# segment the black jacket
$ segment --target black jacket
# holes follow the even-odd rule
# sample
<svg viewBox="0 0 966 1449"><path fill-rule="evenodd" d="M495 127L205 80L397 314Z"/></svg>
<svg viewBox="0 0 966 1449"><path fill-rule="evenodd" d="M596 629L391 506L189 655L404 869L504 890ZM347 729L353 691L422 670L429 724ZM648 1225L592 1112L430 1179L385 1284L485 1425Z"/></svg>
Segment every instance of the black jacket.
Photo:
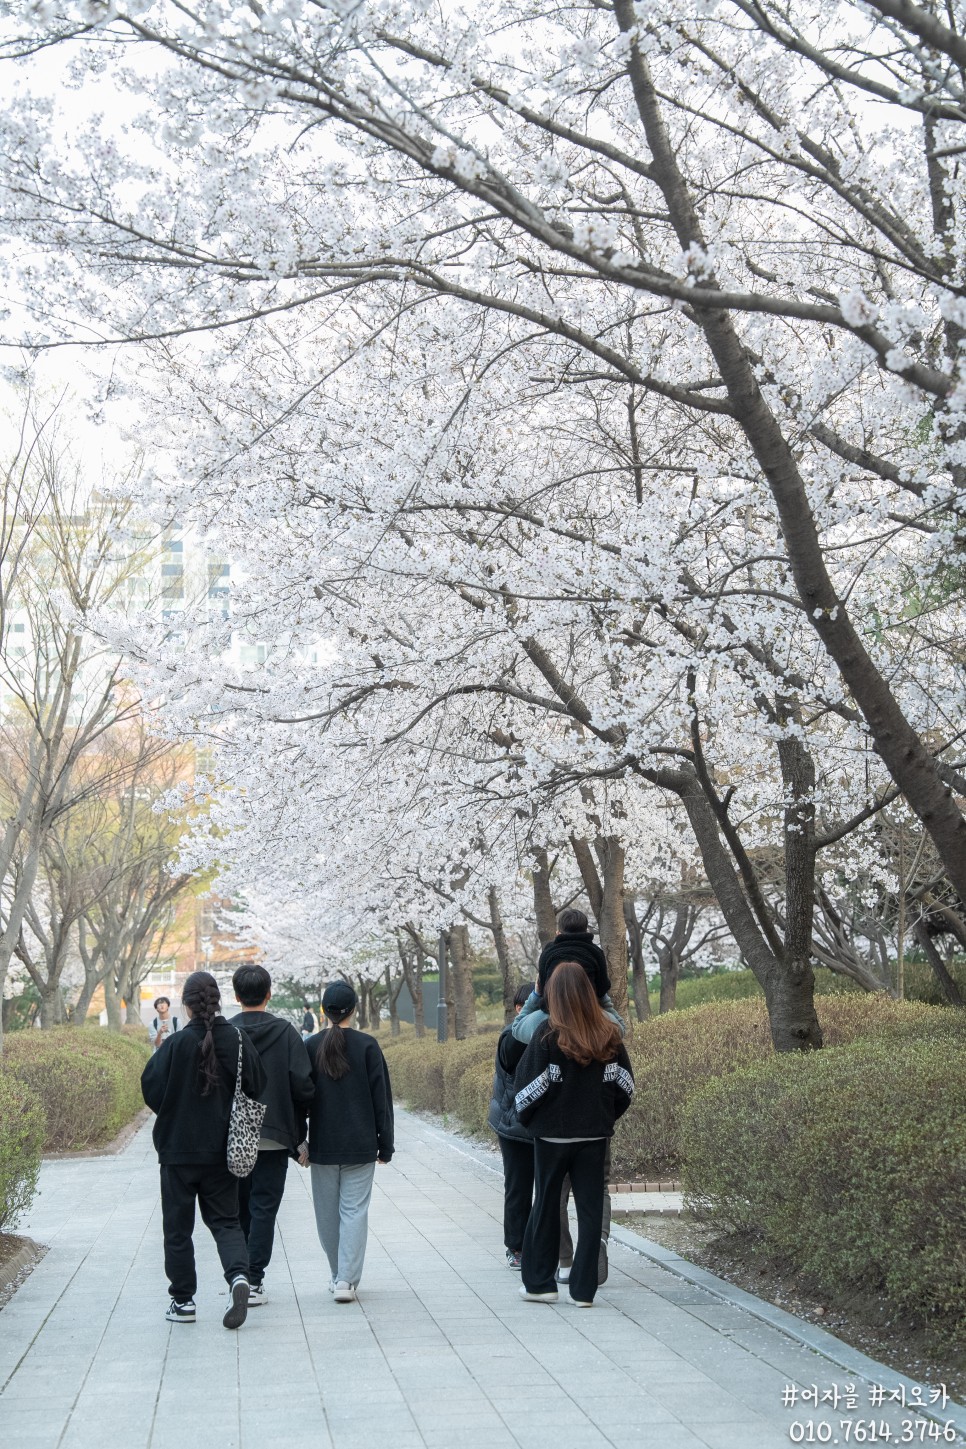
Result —
<svg viewBox="0 0 966 1449"><path fill-rule="evenodd" d="M394 1151L394 1129L392 1095L388 1068L380 1047L373 1037L351 1028L328 1027L344 1033L350 1070L340 1079L332 1079L318 1068L315 1055L325 1033L316 1033L304 1042L316 1093L308 1111L309 1161L319 1164L362 1164L378 1159L388 1163Z"/></svg>
<svg viewBox="0 0 966 1449"><path fill-rule="evenodd" d="M536 1034L527 1047L517 1069L515 1107L520 1121L530 1127L535 1137L568 1138L612 1137L616 1120L628 1109L634 1092L633 1072L625 1047L620 1044L615 1060L607 1064L595 1062L583 1067L563 1053L557 1044L555 1033L546 1024Z"/></svg>
<svg viewBox="0 0 966 1449"><path fill-rule="evenodd" d="M525 1049L522 1044L514 1041L510 1029L508 1025L501 1033L497 1045L494 1076L488 1113L488 1123L499 1136L532 1143L532 1133L521 1124L516 1114L514 1103L516 1091L514 1083L514 1068Z"/></svg>
<svg viewBox="0 0 966 1449"><path fill-rule="evenodd" d="M192 1164L225 1166L230 1109L234 1094L240 1035L223 1017L216 1017L213 1028L214 1045L221 1076L220 1086L203 1097L198 1072L204 1027L199 1020L191 1020L180 1031L169 1037L147 1063L140 1078L145 1103L158 1115L152 1134L161 1165ZM266 1076L256 1051L247 1035L243 1036L242 1087L249 1096L258 1097L266 1085Z"/></svg>
<svg viewBox="0 0 966 1449"><path fill-rule="evenodd" d="M314 1086L301 1035L289 1022L268 1012L243 1011L234 1018L231 1024L248 1033L257 1051L266 1075L266 1085L258 1099L268 1106L261 1130L261 1136L283 1143L293 1157L302 1139L305 1109L314 1097Z"/></svg>
<svg viewBox="0 0 966 1449"><path fill-rule="evenodd" d="M538 962L537 979L545 989L548 978L556 966L564 961L574 961L583 966L590 978L598 997L605 995L611 987L604 952L593 940L593 932L587 931L560 933L542 949Z"/></svg>

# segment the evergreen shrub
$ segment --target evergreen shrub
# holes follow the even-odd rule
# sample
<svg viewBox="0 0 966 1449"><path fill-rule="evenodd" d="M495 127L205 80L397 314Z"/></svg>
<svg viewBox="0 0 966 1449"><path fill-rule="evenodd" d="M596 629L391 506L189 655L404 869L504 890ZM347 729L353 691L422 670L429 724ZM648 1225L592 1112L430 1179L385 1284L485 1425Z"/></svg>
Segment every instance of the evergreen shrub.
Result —
<svg viewBox="0 0 966 1449"><path fill-rule="evenodd" d="M46 1118L45 1151L80 1149L108 1141L144 1106L140 1091L140 1074L151 1053L148 1044L107 1030L63 1027L49 1030L17 1032L4 1039L4 1070L30 1089L41 1102Z"/></svg>
<svg viewBox="0 0 966 1449"><path fill-rule="evenodd" d="M765 1001L760 997L728 1002L716 1002L668 1014L637 1025L629 1048L637 1086L631 1107L618 1124L613 1145L615 1177L635 1179L678 1175L682 1161L680 1134L683 1109L689 1096L704 1084L774 1056ZM959 1015L918 1003L900 1003L886 996L852 993L818 998L816 1005L826 1045L831 1047L869 1036L891 1035L897 1037L953 1030Z"/></svg>
<svg viewBox="0 0 966 1449"><path fill-rule="evenodd" d="M492 1090L493 1068L491 1061L486 1059L469 1066L459 1079L458 1097L454 1110L463 1128L475 1136L496 1141L487 1119Z"/></svg>
<svg viewBox="0 0 966 1449"><path fill-rule="evenodd" d="M0 1232L12 1231L19 1217L29 1206L35 1190L46 1128L44 1111L35 1093L8 1071L0 1071Z"/></svg>
<svg viewBox="0 0 966 1449"><path fill-rule="evenodd" d="M918 1039L908 1029L811 1055L776 1057L708 1084L692 1096L684 1111L681 1137L687 1202L698 1214L757 1238L776 1260L805 1274L819 1288L882 1293L899 1312L966 1344L966 1044L962 1030L930 1023Z"/></svg>

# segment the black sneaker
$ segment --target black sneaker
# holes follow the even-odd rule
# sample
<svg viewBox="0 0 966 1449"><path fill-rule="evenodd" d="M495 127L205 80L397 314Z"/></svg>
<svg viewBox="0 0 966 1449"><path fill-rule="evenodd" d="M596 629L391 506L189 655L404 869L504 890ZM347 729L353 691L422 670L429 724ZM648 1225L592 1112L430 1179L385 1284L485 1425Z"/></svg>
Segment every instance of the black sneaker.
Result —
<svg viewBox="0 0 966 1449"><path fill-rule="evenodd" d="M230 1286L230 1294L231 1302L223 1318L223 1326L229 1329L238 1329L247 1319L250 1287L247 1278L239 1276L234 1279Z"/></svg>
<svg viewBox="0 0 966 1449"><path fill-rule="evenodd" d="M165 1316L168 1321L178 1323L194 1323L196 1319L196 1303L191 1299L180 1302L172 1298Z"/></svg>
<svg viewBox="0 0 966 1449"><path fill-rule="evenodd" d="M521 1252L507 1249L506 1256L507 1265L510 1269L521 1270L521 1264L522 1256Z"/></svg>
<svg viewBox="0 0 966 1449"><path fill-rule="evenodd" d="M598 1286L602 1285L607 1282L608 1274L608 1263L607 1240L602 1238L601 1240L598 1259Z"/></svg>

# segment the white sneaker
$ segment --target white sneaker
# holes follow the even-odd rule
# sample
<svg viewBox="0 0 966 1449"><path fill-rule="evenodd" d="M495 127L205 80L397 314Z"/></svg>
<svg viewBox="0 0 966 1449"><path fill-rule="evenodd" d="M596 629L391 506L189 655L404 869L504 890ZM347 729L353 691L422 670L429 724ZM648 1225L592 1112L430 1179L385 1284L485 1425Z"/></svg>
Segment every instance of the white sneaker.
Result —
<svg viewBox="0 0 966 1449"><path fill-rule="evenodd" d="M165 1316L168 1321L180 1323L194 1323L196 1319L196 1305L192 1299L180 1302L172 1298Z"/></svg>
<svg viewBox="0 0 966 1449"><path fill-rule="evenodd" d="M330 1278L328 1285L328 1291L331 1296L335 1293L336 1283L334 1279Z"/></svg>
<svg viewBox="0 0 966 1449"><path fill-rule="evenodd" d="M569 1282L571 1271L571 1266L559 1265L555 1275L558 1283L565 1283Z"/></svg>
<svg viewBox="0 0 966 1449"><path fill-rule="evenodd" d="M333 1294L335 1302L340 1303L348 1303L356 1301L356 1290L352 1285L344 1281L339 1281L335 1283Z"/></svg>
<svg viewBox="0 0 966 1449"><path fill-rule="evenodd" d="M250 1287L248 1303L249 1308L264 1305L267 1301L267 1293L263 1284L251 1285Z"/></svg>
<svg viewBox="0 0 966 1449"><path fill-rule="evenodd" d="M223 1327L230 1329L237 1329L245 1322L248 1310L250 1286L246 1277L238 1276L232 1282L230 1289L230 1304L223 1318Z"/></svg>
<svg viewBox="0 0 966 1449"><path fill-rule="evenodd" d="M540 1293L533 1293L528 1291L523 1284L519 1289L520 1297L529 1302L550 1303L557 1303L559 1294L555 1291Z"/></svg>

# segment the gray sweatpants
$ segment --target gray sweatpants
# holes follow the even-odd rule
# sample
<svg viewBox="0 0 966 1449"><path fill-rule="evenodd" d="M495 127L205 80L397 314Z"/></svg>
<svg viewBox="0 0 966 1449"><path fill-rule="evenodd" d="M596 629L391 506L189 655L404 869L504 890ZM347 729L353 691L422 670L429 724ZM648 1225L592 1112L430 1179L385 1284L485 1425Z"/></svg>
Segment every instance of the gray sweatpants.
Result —
<svg viewBox="0 0 966 1449"><path fill-rule="evenodd" d="M344 1282L357 1287L361 1278L367 1241L368 1211L376 1164L372 1162L361 1164L311 1164L311 1178L314 1207L319 1238L328 1261L332 1278L336 1282Z"/></svg>

